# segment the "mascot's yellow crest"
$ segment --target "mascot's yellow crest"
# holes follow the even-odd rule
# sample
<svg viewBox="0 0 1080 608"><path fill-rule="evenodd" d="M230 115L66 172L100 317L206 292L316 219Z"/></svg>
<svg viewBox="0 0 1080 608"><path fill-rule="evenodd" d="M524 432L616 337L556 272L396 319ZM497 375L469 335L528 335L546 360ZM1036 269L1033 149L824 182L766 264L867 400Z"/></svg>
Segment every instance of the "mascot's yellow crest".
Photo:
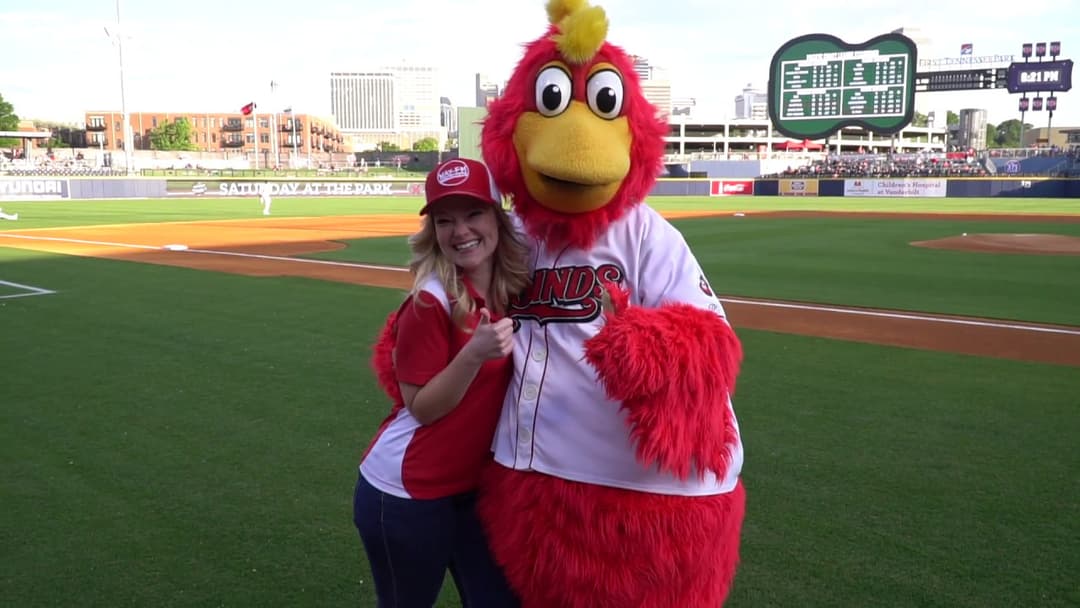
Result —
<svg viewBox="0 0 1080 608"><path fill-rule="evenodd" d="M608 22L605 12L601 7L588 5L587 0L548 0L546 7L550 23L557 26L559 30L552 38L563 57L570 63L581 64L590 60L603 44L607 34Z"/></svg>

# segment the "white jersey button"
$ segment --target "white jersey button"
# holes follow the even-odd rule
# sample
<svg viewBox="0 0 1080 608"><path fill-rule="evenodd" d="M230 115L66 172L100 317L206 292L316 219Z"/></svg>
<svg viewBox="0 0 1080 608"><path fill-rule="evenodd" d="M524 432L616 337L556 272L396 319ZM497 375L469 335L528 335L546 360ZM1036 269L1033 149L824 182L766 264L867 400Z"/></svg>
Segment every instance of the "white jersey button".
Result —
<svg viewBox="0 0 1080 608"><path fill-rule="evenodd" d="M523 395L525 399L530 400L534 400L537 395L537 387L531 384L525 387Z"/></svg>
<svg viewBox="0 0 1080 608"><path fill-rule="evenodd" d="M546 353L543 349L539 349L534 351L532 357L535 361L540 362L544 361L546 357Z"/></svg>

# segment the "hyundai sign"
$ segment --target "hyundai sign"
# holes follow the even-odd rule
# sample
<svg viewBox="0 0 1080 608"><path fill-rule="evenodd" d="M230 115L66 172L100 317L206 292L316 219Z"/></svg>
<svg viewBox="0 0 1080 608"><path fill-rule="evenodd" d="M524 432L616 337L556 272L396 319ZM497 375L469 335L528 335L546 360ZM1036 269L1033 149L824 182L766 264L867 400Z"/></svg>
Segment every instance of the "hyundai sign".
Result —
<svg viewBox="0 0 1080 608"><path fill-rule="evenodd" d="M1071 87L1071 78L1073 63L1070 59L1061 61L1037 62L1030 63L1024 62L1010 64L1007 75L1007 88L1010 93L1018 93L1052 91L1069 91Z"/></svg>

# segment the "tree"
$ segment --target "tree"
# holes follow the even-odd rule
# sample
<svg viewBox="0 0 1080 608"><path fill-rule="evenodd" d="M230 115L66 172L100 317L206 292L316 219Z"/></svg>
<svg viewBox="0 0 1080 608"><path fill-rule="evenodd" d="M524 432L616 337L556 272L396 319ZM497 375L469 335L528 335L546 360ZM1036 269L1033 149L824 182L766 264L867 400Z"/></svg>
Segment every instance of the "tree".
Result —
<svg viewBox="0 0 1080 608"><path fill-rule="evenodd" d="M993 127L991 144L991 133L990 129L991 125L988 125L988 147L1007 148L1017 148L1022 147L1022 136L1024 131L1031 128L1031 126L1023 123L1017 119L1009 119Z"/></svg>
<svg viewBox="0 0 1080 608"><path fill-rule="evenodd" d="M911 126L920 127L926 127L928 124L928 115L915 111L911 122Z"/></svg>
<svg viewBox="0 0 1080 608"><path fill-rule="evenodd" d="M377 151L386 152L391 152L400 151L400 147L396 144L386 141L382 141L377 144L376 149Z"/></svg>
<svg viewBox="0 0 1080 608"><path fill-rule="evenodd" d="M191 141L192 127L187 118L181 117L171 122L166 122L151 130L149 135L152 148L156 150L171 151L187 151L198 149Z"/></svg>
<svg viewBox="0 0 1080 608"><path fill-rule="evenodd" d="M14 113L13 105L5 101L0 94L0 131L17 131L20 120L18 116ZM8 148L20 146L21 144L20 140L8 138L0 138L0 148Z"/></svg>
<svg viewBox="0 0 1080 608"><path fill-rule="evenodd" d="M946 124L951 126L952 125L959 125L959 118L958 114L950 110L951 111L947 111L946 120Z"/></svg>
<svg viewBox="0 0 1080 608"><path fill-rule="evenodd" d="M67 148L72 147L70 143L63 141L58 134L64 132L70 133L81 129L73 123L65 123L48 120L33 119L35 129L40 131L45 130L50 131L52 135L45 145L49 148Z"/></svg>
<svg viewBox="0 0 1080 608"><path fill-rule="evenodd" d="M55 148L68 148L72 146L68 143L63 141L59 138L53 134L47 142L46 146L50 149Z"/></svg>
<svg viewBox="0 0 1080 608"><path fill-rule="evenodd" d="M434 137L425 137L414 142L412 148L413 151L436 151L439 149L438 142Z"/></svg>

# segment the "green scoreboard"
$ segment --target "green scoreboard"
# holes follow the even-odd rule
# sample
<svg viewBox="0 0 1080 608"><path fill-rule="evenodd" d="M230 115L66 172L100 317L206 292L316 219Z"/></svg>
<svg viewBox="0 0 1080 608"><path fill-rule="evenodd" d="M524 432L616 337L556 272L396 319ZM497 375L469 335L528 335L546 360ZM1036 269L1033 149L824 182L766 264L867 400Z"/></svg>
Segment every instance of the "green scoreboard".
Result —
<svg viewBox="0 0 1080 608"><path fill-rule="evenodd" d="M858 125L878 134L893 134L909 124L913 116L917 57L916 44L902 34L885 34L856 45L849 44L838 38L827 34L810 34L787 41L774 55L771 62L767 95L769 116L777 130L788 137L814 139L830 136L846 125Z"/></svg>

